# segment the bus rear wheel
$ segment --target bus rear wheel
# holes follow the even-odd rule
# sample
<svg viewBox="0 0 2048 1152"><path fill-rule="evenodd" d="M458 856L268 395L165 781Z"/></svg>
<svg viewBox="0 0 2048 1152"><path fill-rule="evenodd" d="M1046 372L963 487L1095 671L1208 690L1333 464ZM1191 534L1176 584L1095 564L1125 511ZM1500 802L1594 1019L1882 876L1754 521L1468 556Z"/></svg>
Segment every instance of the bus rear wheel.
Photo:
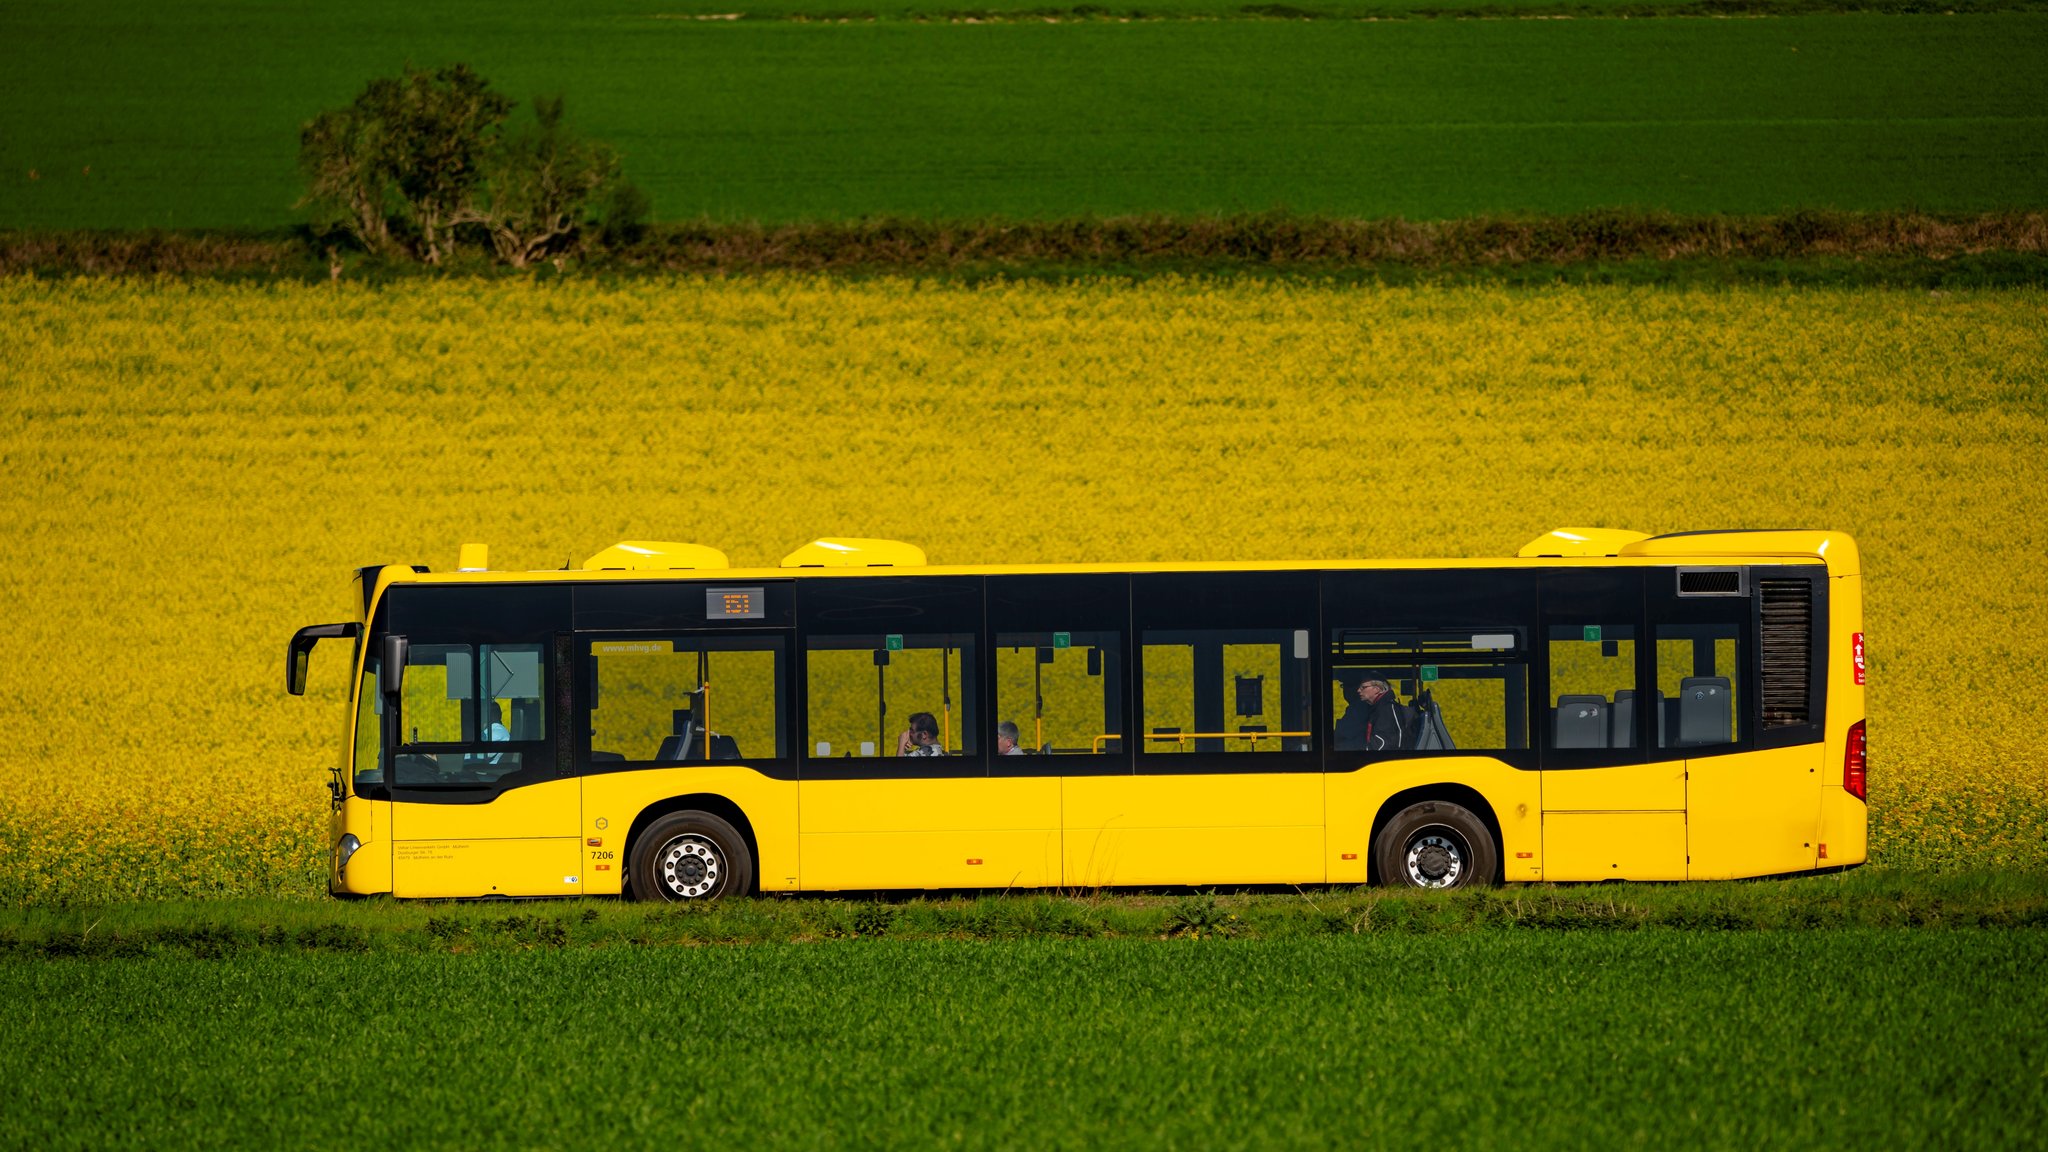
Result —
<svg viewBox="0 0 2048 1152"><path fill-rule="evenodd" d="M708 812L686 811L658 818L640 837L632 855L629 878L633 895L638 900L677 902L715 899L729 895L744 895L752 889L753 863L745 840L730 823Z"/></svg>
<svg viewBox="0 0 2048 1152"><path fill-rule="evenodd" d="M1421 801L1400 811L1383 827L1376 844L1376 875L1382 885L1431 889L1450 889L1492 884L1499 871L1499 848L1485 822L1465 807L1446 801Z"/></svg>

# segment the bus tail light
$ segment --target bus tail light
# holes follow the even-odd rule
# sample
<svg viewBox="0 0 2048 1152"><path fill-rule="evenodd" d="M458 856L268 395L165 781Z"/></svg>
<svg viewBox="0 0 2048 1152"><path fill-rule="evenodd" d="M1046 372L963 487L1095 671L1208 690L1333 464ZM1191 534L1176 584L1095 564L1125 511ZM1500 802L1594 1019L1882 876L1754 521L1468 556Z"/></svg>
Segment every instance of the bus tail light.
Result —
<svg viewBox="0 0 2048 1152"><path fill-rule="evenodd" d="M1844 789L1861 801L1867 798L1866 732L1865 721L1858 721L1850 727L1847 734L1843 780Z"/></svg>

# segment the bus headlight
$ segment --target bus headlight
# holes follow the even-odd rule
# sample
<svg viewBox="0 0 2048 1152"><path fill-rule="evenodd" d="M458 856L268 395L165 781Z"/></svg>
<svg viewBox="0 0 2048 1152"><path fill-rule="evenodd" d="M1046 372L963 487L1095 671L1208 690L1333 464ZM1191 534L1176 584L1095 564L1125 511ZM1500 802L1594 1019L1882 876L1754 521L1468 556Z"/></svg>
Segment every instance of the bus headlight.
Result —
<svg viewBox="0 0 2048 1152"><path fill-rule="evenodd" d="M337 872L344 872L351 857L361 846L357 837L351 833L345 833L338 842L336 848Z"/></svg>

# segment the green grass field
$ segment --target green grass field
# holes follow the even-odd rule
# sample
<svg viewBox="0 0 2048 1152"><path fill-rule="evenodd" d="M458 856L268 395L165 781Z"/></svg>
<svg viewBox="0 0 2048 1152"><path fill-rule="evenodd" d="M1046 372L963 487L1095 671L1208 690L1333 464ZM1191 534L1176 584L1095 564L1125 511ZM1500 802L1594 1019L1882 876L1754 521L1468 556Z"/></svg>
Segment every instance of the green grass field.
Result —
<svg viewBox="0 0 2048 1152"><path fill-rule="evenodd" d="M465 59L517 98L560 89L584 130L617 143L663 219L840 219L880 213L944 217L1265 211L1423 218L1629 206L1691 212L1764 212L1795 208L1982 210L2048 204L2048 13L2014 12L1962 17L1838 14L1753 19L1062 22L1058 24L704 22L669 4L563 17L535 0L497 6L369 4L298 10L240 2L165 9L128 0L10 4L0 15L0 227L276 227L294 222L296 130L314 111L346 102L372 74Z"/></svg>
<svg viewBox="0 0 2048 1152"><path fill-rule="evenodd" d="M249 1145L532 1147L679 1141L689 1147L1614 1147L2017 1147L2034 1141L2048 1113L2041 1080L2048 1065L2048 934L2038 930L1698 932L1656 930L1634 933L1395 935L1284 941L865 941L749 947L566 949L434 955L308 953L227 959L0 961L0 1073L11 1088L1 1112L9 1142L30 1147Z"/></svg>

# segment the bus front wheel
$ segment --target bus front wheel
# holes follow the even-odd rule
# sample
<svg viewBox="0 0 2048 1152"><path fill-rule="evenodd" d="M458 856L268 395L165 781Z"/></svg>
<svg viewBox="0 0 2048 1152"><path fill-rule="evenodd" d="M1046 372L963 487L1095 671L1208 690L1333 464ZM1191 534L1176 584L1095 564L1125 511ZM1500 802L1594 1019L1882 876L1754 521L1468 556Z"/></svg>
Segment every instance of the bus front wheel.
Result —
<svg viewBox="0 0 2048 1152"><path fill-rule="evenodd" d="M745 840L729 822L707 812L691 811L668 814L653 823L640 837L632 854L630 879L632 892L637 899L676 902L714 899L728 895L744 895L751 890L753 863Z"/></svg>
<svg viewBox="0 0 2048 1152"><path fill-rule="evenodd" d="M1418 802L1400 811L1384 826L1377 841L1376 874L1382 884L1399 887L1449 889L1491 884L1499 871L1499 849L1488 826L1473 812L1455 803L1440 800Z"/></svg>

